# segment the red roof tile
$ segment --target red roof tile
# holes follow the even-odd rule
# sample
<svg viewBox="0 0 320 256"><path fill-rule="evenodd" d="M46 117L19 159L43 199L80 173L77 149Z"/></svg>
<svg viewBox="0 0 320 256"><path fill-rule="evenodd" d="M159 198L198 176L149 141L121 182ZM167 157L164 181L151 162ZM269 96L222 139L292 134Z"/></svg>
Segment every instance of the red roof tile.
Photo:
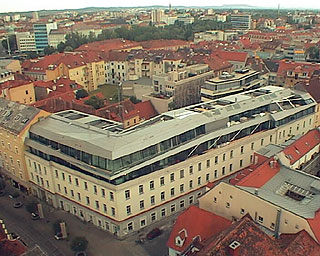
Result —
<svg viewBox="0 0 320 256"><path fill-rule="evenodd" d="M246 62L248 57L248 53L244 52L226 51L214 51L213 53L212 51L212 56L217 56L221 58L222 59L229 61L244 62L244 63Z"/></svg>
<svg viewBox="0 0 320 256"><path fill-rule="evenodd" d="M309 131L309 132L298 139L293 143L288 146L282 151L285 155L290 161L290 164L293 164L301 158L305 156L307 153L320 144L320 133L318 129L316 129Z"/></svg>
<svg viewBox="0 0 320 256"><path fill-rule="evenodd" d="M235 184L241 186L259 188L261 187L280 171L280 165L275 161L272 158L267 161L263 163L255 169L248 175Z"/></svg>
<svg viewBox="0 0 320 256"><path fill-rule="evenodd" d="M158 115L157 111L155 109L150 100L148 101L146 101L135 104L135 108L137 109L139 116L141 120L147 120Z"/></svg>
<svg viewBox="0 0 320 256"><path fill-rule="evenodd" d="M191 206L179 215L173 228L166 246L180 252L184 251L192 242L195 237L200 236L202 243L210 237L217 234L231 225L231 221L219 216L209 212L201 209L195 206ZM176 246L176 237L182 235L184 232L185 239L181 246Z"/></svg>

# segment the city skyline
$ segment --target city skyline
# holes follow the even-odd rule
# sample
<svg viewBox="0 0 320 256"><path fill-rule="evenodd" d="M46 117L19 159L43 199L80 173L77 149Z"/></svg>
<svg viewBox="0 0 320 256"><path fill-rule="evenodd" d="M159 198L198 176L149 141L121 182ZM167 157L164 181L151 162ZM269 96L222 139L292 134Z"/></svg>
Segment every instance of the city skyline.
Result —
<svg viewBox="0 0 320 256"><path fill-rule="evenodd" d="M131 2L129 1L115 2L108 5L104 5L100 0L94 0L89 3L87 1L81 0L76 1L72 0L61 4L61 1L49 2L36 1L27 3L22 0L13 0L6 3L0 7L0 13L11 12L24 12L28 11L51 10L76 9L84 8L89 7L99 7L103 8L112 7L135 7L152 6L157 5L166 6L165 2L158 0L151 1L142 0ZM203 0L197 1L196 6L193 1L172 0L174 1L168 1L167 5L171 4L173 6L195 6L204 7L213 6L236 5L246 5L260 7L273 8L277 8L279 3L281 8L312 9L316 9L320 8L320 5L316 6L313 1L307 1L302 4L301 1L293 0L294 1L284 0L279 1L273 0L267 2L263 2L262 4L252 0L248 0L241 2L238 0L230 0L226 2L221 0L218 0L212 3Z"/></svg>

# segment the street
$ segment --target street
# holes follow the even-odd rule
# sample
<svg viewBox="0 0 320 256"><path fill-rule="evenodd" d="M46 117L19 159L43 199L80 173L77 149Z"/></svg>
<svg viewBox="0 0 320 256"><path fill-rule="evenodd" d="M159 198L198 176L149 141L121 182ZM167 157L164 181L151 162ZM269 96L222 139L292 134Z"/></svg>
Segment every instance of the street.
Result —
<svg viewBox="0 0 320 256"><path fill-rule="evenodd" d="M42 203L45 217L43 220L32 220L30 213L25 210L25 205L35 198L20 195L20 197L13 199L8 198L8 188L5 196L0 197L0 218L3 219L9 231L18 234L23 242L30 248L37 245L50 256L70 256L74 255L70 248L70 241L77 236L83 236L90 242L87 250L88 256L108 256L112 255L119 256L123 255L128 256L162 256L167 255L166 243L170 233L170 225L163 223L159 223L164 230L163 234L151 241L146 241L142 244L138 244L134 241L138 240L138 235L133 235L122 241L116 239L110 234L82 221L69 213L59 210L54 209ZM64 220L67 225L67 230L69 237L65 240L55 240L52 225L58 219ZM17 201L23 202L24 206L17 209L12 206ZM171 219L166 221L170 223Z"/></svg>

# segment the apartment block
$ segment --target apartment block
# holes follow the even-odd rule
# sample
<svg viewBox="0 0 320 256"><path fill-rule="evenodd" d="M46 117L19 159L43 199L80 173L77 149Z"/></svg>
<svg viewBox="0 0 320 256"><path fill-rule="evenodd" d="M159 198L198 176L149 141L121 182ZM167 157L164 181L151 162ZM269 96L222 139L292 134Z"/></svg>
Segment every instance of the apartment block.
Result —
<svg viewBox="0 0 320 256"><path fill-rule="evenodd" d="M231 25L232 23L232 28L234 29L249 30L251 27L251 15L247 14L231 14L230 19Z"/></svg>
<svg viewBox="0 0 320 256"><path fill-rule="evenodd" d="M202 100L211 100L220 98L226 96L236 94L240 92L259 88L265 85L267 81L260 77L260 72L247 69L236 70L236 71L232 73L224 72L218 77L207 80L201 88L201 94Z"/></svg>
<svg viewBox="0 0 320 256"><path fill-rule="evenodd" d="M10 80L3 83L0 83L0 98L5 98L5 99L21 103L22 104L27 104L34 103L35 101L35 95L34 86L33 82L29 81L21 80Z"/></svg>
<svg viewBox="0 0 320 256"><path fill-rule="evenodd" d="M208 182L220 179L250 164L253 160L253 152L271 143L280 144L295 134L306 132L312 128L316 104L309 94L278 87L269 86L260 94L255 90L224 98L223 102L219 101L195 105L168 112L128 129L124 130L117 124L98 117L75 111L65 111L54 114L33 125L30 130L30 136L26 141L27 150L25 154L27 166L33 193L54 206L70 212L76 216L116 235L122 237L194 204L199 196L203 193Z"/></svg>
<svg viewBox="0 0 320 256"><path fill-rule="evenodd" d="M36 51L36 49L35 36L33 31L28 31L26 32L17 32L16 34L16 38L18 50L20 52L31 52Z"/></svg>
<svg viewBox="0 0 320 256"><path fill-rule="evenodd" d="M40 117L47 116L49 113L38 109L1 98L0 99L0 138L1 142L0 149L0 169L1 173L9 178L14 186L25 192L29 189L30 185L29 183L29 178L26 167L24 154L25 148L24 142L27 135L29 127L36 122L37 122Z"/></svg>

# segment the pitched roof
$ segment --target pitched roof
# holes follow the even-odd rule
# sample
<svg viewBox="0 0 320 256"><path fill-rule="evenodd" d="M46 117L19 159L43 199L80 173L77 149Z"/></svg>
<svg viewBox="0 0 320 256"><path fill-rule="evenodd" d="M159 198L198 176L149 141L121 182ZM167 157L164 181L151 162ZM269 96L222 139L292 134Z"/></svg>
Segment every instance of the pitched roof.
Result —
<svg viewBox="0 0 320 256"><path fill-rule="evenodd" d="M310 131L306 134L302 136L293 143L286 147L283 151L286 157L290 160L290 164L293 164L301 158L305 156L307 153L320 144L320 131L317 129L315 129Z"/></svg>
<svg viewBox="0 0 320 256"><path fill-rule="evenodd" d="M0 90L6 89L9 88L13 88L32 83L32 81L20 80L11 80L1 83L0 84Z"/></svg>
<svg viewBox="0 0 320 256"><path fill-rule="evenodd" d="M248 53L244 52L226 51L214 51L213 53L212 51L212 56L217 56L225 60L230 61L242 62L246 62L248 57Z"/></svg>
<svg viewBox="0 0 320 256"><path fill-rule="evenodd" d="M297 89L300 89L302 86L302 89L311 94L311 95L315 100L318 103L320 103L320 77L318 76L313 76L308 82L304 81L305 82L301 82L296 85Z"/></svg>
<svg viewBox="0 0 320 256"><path fill-rule="evenodd" d="M149 119L156 116L158 114L151 102L149 99L148 101L140 102L136 104L135 103L135 108L137 109L140 119L148 120Z"/></svg>
<svg viewBox="0 0 320 256"><path fill-rule="evenodd" d="M280 165L271 158L263 163L259 166L252 172L248 175L235 184L236 185L240 186L249 187L259 188L261 187L277 174L280 170Z"/></svg>
<svg viewBox="0 0 320 256"><path fill-rule="evenodd" d="M140 42L140 43L144 49L157 49L173 47L183 47L191 44L191 42L182 40L168 40L163 39L159 40L153 40Z"/></svg>
<svg viewBox="0 0 320 256"><path fill-rule="evenodd" d="M191 206L179 215L171 232L167 245L168 247L180 252L184 251L192 242L195 237L200 236L202 242L203 242L210 237L217 234L231 225L231 221L219 216L209 212L201 209L195 206ZM180 247L176 243L176 237L183 233L184 233L184 241ZM186 232L182 232L183 229Z"/></svg>

